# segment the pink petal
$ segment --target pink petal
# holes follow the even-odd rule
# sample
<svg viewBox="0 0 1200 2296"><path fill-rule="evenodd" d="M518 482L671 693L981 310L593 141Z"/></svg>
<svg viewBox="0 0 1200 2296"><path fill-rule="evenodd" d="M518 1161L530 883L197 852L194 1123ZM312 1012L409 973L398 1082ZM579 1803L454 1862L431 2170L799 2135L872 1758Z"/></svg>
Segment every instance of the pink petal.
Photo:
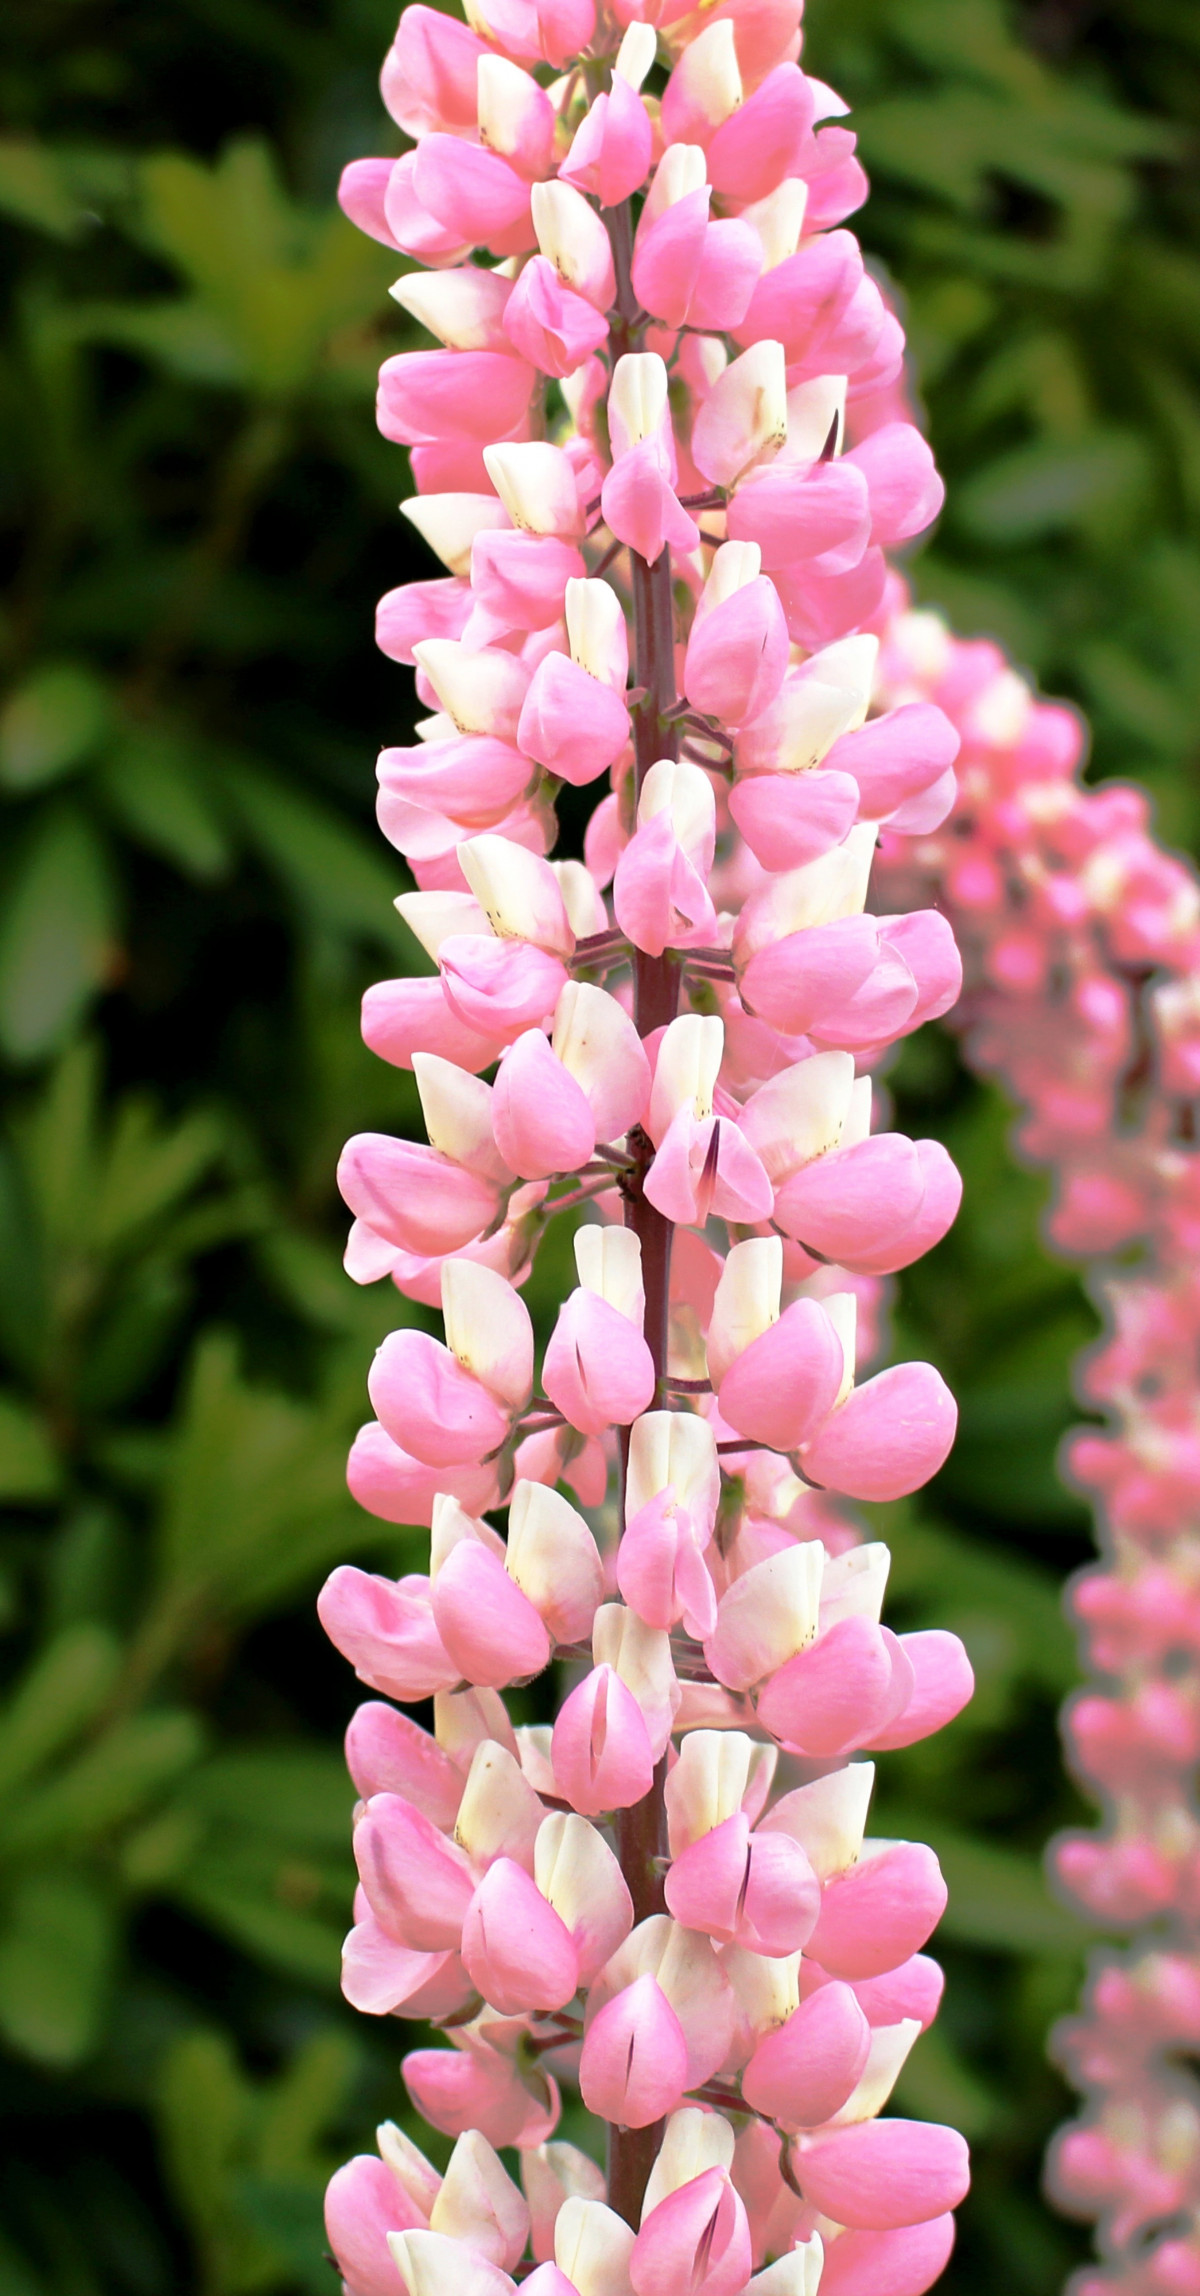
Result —
<svg viewBox="0 0 1200 2296"><path fill-rule="evenodd" d="M539 1674L550 1659L550 1640L540 1615L505 1570L497 1556L475 1540L462 1539L439 1569L432 1591L433 1614L444 1645L465 1680L481 1686L498 1688Z"/></svg>

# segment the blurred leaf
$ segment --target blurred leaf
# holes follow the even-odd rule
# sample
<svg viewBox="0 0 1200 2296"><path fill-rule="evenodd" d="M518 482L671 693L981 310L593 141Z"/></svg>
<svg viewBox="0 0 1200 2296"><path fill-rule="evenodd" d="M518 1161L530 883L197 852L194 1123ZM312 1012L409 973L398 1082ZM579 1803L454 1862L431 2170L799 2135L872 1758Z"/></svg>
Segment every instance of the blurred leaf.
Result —
<svg viewBox="0 0 1200 2296"><path fill-rule="evenodd" d="M130 1094L123 1099L115 1112L87 1212L98 1246L109 1251L125 1245L162 1221L209 1173L227 1145L221 1125L212 1114L198 1109L173 1126L164 1125L147 1096Z"/></svg>
<svg viewBox="0 0 1200 2296"><path fill-rule="evenodd" d="M63 241L77 238L89 220L68 187L56 153L30 139L7 136L0 138L0 211Z"/></svg>
<svg viewBox="0 0 1200 2296"><path fill-rule="evenodd" d="M0 1933L0 2029L16 2050L52 2067L70 2067L89 2054L97 2042L106 2011L117 1940L114 1911L103 1895L85 1878L65 1872L31 1876L17 1886Z"/></svg>
<svg viewBox="0 0 1200 2296"><path fill-rule="evenodd" d="M0 1795L8 1795L74 1740L99 1712L115 1683L121 1653L111 1636L96 1624L82 1623L68 1627L44 1646L0 1712Z"/></svg>
<svg viewBox="0 0 1200 2296"><path fill-rule="evenodd" d="M317 1895L321 1881L309 1866L269 1862L248 1847L241 1860L210 1850L174 1883L172 1893L180 1903L257 1962L326 1994L337 1993L341 1943L346 1930L345 1891L350 1875L338 1875L340 1914L331 1906L325 1918L279 1901L279 1888Z"/></svg>
<svg viewBox="0 0 1200 2296"><path fill-rule="evenodd" d="M207 1760L190 1779L186 1790L187 1805L202 1817L280 1836L292 1844L346 1852L354 1797L340 1749L322 1747L234 1747Z"/></svg>
<svg viewBox="0 0 1200 2296"><path fill-rule="evenodd" d="M341 2106L353 2066L353 2055L342 2033L317 2031L273 2081L251 2083L242 2072L224 2035L196 2032L175 2043L160 2092L160 2126L166 2169L181 2199L203 2260L207 2285L235 2296L238 2291L299 2279L318 2296L329 2283L320 2203L329 2163L317 2144Z"/></svg>
<svg viewBox="0 0 1200 2296"><path fill-rule="evenodd" d="M1003 543L1040 539L1063 529L1090 532L1130 522L1144 506L1150 477L1146 446L1135 433L1097 427L1074 442L1046 439L1013 450L958 487L954 516L969 531L988 541Z"/></svg>
<svg viewBox="0 0 1200 2296"><path fill-rule="evenodd" d="M17 1061L36 1059L58 1048L111 973L116 916L115 892L104 848L83 812L67 807L51 811L37 825L22 852L0 918L0 1045Z"/></svg>
<svg viewBox="0 0 1200 2296"><path fill-rule="evenodd" d="M271 2283L272 2252L239 2214L231 2187L238 2153L246 2137L252 2110L252 2096L242 2079L231 2044L225 2034L195 2032L176 2042L165 2063L159 2097L159 2128L167 2173L180 2199L202 2254L205 2286L233 2296Z"/></svg>
<svg viewBox="0 0 1200 2296"><path fill-rule="evenodd" d="M354 1798L340 1757L330 1749L244 1749L224 1753L203 1764L187 1782L178 1806L199 1826L192 1859L172 1885L179 1900L260 1960L325 1989L337 1983L348 1889L353 1889L348 1827Z"/></svg>
<svg viewBox="0 0 1200 2296"><path fill-rule="evenodd" d="M0 1814L0 1845L9 1855L26 1857L63 1846L72 1848L100 1837L141 1810L198 1757L203 1737L196 1715L180 1710L145 1713L115 1723L64 1771Z"/></svg>
<svg viewBox="0 0 1200 2296"><path fill-rule="evenodd" d="M105 759L99 781L105 797L117 818L134 838L201 883L211 883L228 873L232 859L229 839L200 766L187 743L164 728L134 728L124 733Z"/></svg>
<svg viewBox="0 0 1200 2296"><path fill-rule="evenodd" d="M303 912L316 923L338 933L350 933L395 946L400 945L402 928L392 903L407 881L399 864L392 866L335 814L310 799L244 767L231 768L226 781L247 833L265 861L282 876Z"/></svg>
<svg viewBox="0 0 1200 2296"><path fill-rule="evenodd" d="M232 1340L213 1334L197 1350L175 1448L159 1542L161 1581L159 1617L166 1633L199 1602L245 1615L294 1586L348 1543L355 1519L345 1489L340 1445L317 1412L239 1380Z"/></svg>
<svg viewBox="0 0 1200 2296"><path fill-rule="evenodd" d="M110 719L110 702L106 689L91 671L77 663L47 665L8 698L0 714L0 785L21 793L37 790L58 779L82 762L100 744Z"/></svg>
<svg viewBox="0 0 1200 2296"><path fill-rule="evenodd" d="M323 368L337 367L337 332L375 317L395 259L353 229L338 212L304 210L287 200L269 149L257 138L232 142L212 168L178 152L163 153L142 162L139 228L146 242L185 277L195 292L191 300L138 305L94 304L80 314L80 329L155 359L189 382L247 385L272 398L286 397L310 386Z"/></svg>
<svg viewBox="0 0 1200 2296"><path fill-rule="evenodd" d="M57 1496L61 1482L60 1464L44 1427L33 1411L12 1397L0 1392L0 1499L12 1502L37 1502L50 1500Z"/></svg>

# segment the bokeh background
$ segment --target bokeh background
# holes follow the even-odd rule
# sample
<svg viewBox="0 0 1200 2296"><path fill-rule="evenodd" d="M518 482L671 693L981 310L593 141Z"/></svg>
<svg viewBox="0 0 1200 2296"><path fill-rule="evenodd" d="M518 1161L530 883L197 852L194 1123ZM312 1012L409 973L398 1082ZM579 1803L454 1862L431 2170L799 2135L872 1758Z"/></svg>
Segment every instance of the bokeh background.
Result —
<svg viewBox="0 0 1200 2296"><path fill-rule="evenodd" d="M0 2296L334 2296L318 2218L325 2174L402 2103L399 2026L356 2018L339 2003L336 1970L352 1880L339 1736L355 1692L314 1621L313 1594L334 1558L413 1568L417 1541L359 1516L341 1486L370 1350L398 1303L344 1281L333 1163L354 1128L416 1129L412 1084L361 1051L355 1013L362 985L415 959L390 903L403 875L372 829L372 757L411 722L407 678L372 650L376 594L431 565L396 510L406 468L371 423L374 366L405 338L385 292L396 262L341 222L331 198L344 159L395 145L374 82L393 19L388 0L8 0L0 14L0 524L5 565L0 785ZM903 302L924 406L951 498L938 535L911 568L917 590L1089 711L1095 774L1134 773L1156 793L1162 833L1184 847L1200 835L1200 10L1179 0L810 0L806 63L850 97L874 189L862 236ZM1070 2099L1043 2054L1047 2029L1075 1998L1087 1939L1042 1883L1044 1838L1081 1811L1060 1766L1054 1711L1075 1672L1060 1583L1090 1552L1087 1514L1054 1477L1073 1357L1097 1326L1079 1283L1039 1248L1043 1183L1008 1159L1009 1111L963 1074L949 1036L915 1039L894 1075L906 1127L945 1136L967 1173L967 1210L950 1240L902 1284L897 1344L941 1362L963 1400L963 1436L943 1477L909 1507L878 1510L894 1549L893 1619L960 1629L981 1678L973 1710L941 1739L888 1761L882 1829L932 1839L951 1879L948 2008L904 2074L902 2106L964 2126L978 2165L948 2290L1050 2296L1087 2244L1040 2199L1040 2153Z"/></svg>

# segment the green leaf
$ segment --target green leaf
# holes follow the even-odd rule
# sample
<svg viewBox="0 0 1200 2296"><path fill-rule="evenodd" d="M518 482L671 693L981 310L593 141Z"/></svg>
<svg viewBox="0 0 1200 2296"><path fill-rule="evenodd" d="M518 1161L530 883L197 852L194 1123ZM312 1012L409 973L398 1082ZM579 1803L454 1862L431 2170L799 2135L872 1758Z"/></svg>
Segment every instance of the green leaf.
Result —
<svg viewBox="0 0 1200 2296"><path fill-rule="evenodd" d="M32 1875L19 1885L9 1905L0 1938L0 2029L14 2050L50 2067L67 2068L83 2060L98 2043L107 2011L117 1942L114 1909L92 1883L71 1873Z"/></svg>
<svg viewBox="0 0 1200 2296"><path fill-rule="evenodd" d="M120 1660L119 1647L109 1633L93 1623L79 1623L66 1628L42 1649L0 1713L0 1796L9 1794L67 1747L101 1710L115 1682Z"/></svg>
<svg viewBox="0 0 1200 2296"><path fill-rule="evenodd" d="M330 2271L320 2192L313 2183L248 2173L238 2179L235 2188L238 2210L286 2264L289 2279L295 2277L314 2296L329 2296Z"/></svg>
<svg viewBox="0 0 1200 2296"><path fill-rule="evenodd" d="M64 180L58 154L32 140L13 136L0 138L0 209L20 221L61 240L75 240L86 227L89 219Z"/></svg>
<svg viewBox="0 0 1200 2296"><path fill-rule="evenodd" d="M242 1748L215 1756L185 1781L177 1805L199 1828L192 1858L172 1882L172 1893L189 1908L257 1958L301 1980L328 1988L336 1985L348 1892L354 1887L350 1842L353 1795L338 1755L322 1748Z"/></svg>
<svg viewBox="0 0 1200 2296"><path fill-rule="evenodd" d="M214 1114L198 1108L174 1125L165 1125L148 1096L132 1093L123 1099L114 1114L89 1203L90 1228L102 1250L128 1249L135 1240L156 1228L186 1200L209 1174L227 1147L226 1129Z"/></svg>
<svg viewBox="0 0 1200 2296"><path fill-rule="evenodd" d="M205 1761L186 1784L187 1806L208 1820L244 1826L256 1833L267 1832L298 1846L344 1850L348 1841L354 1798L340 1751L330 1748L248 1746L225 1751Z"/></svg>
<svg viewBox="0 0 1200 2296"><path fill-rule="evenodd" d="M176 1900L257 1961L292 1979L330 1993L337 1992L341 1944L346 1925L344 1887L341 1919L330 1910L326 1918L277 1901L255 1876L248 1878L211 1852L175 1882L171 1891ZM293 1869L295 1880L307 1890L311 1883L307 1869Z"/></svg>
<svg viewBox="0 0 1200 2296"><path fill-rule="evenodd" d="M203 1604L244 1615L279 1597L337 1554L353 1534L354 1516L344 1489L342 1433L316 1411L270 1391L244 1385L238 1376L234 1344L224 1335L212 1334L197 1349L174 1451L159 1542L160 1612L182 1624Z"/></svg>
<svg viewBox="0 0 1200 2296"><path fill-rule="evenodd" d="M77 767L98 747L110 722L111 704L106 688L90 670L77 664L66 662L44 667L9 697L0 713L0 785L20 794L43 788Z"/></svg>
<svg viewBox="0 0 1200 2296"><path fill-rule="evenodd" d="M62 806L40 819L23 851L0 918L0 1045L17 1061L32 1061L58 1049L113 971L116 898L105 849L84 813Z"/></svg>
<svg viewBox="0 0 1200 2296"><path fill-rule="evenodd" d="M205 777L187 741L163 728L136 728L124 734L106 758L99 777L103 795L119 821L132 836L201 884L214 883L229 872L232 862L231 846Z"/></svg>
<svg viewBox="0 0 1200 2296"><path fill-rule="evenodd" d="M61 1465L43 1424L32 1410L12 1396L0 1392L0 1499L10 1502L34 1503L52 1500L58 1493L61 1483Z"/></svg>
<svg viewBox="0 0 1200 2296"><path fill-rule="evenodd" d="M0 1818L0 1843L10 1855L26 1857L63 1846L75 1847L102 1837L154 1801L198 1757L202 1742L201 1723L193 1713L179 1710L140 1714L114 1724L67 1769L6 1810Z"/></svg>
<svg viewBox="0 0 1200 2296"><path fill-rule="evenodd" d="M237 2209L235 2183L239 2156L248 2140L253 2116L254 2094L240 2072L230 2041L223 2033L193 2032L176 2041L164 2065L158 2100L159 2134L166 2172L203 2259L203 2285L226 2296L240 2296L275 2279L272 2252Z"/></svg>
<svg viewBox="0 0 1200 2296"><path fill-rule="evenodd" d="M268 146L253 138L232 142L212 168L182 153L163 153L141 163L138 229L148 244L186 279L193 292L184 300L141 305L94 305L80 316L83 330L151 356L189 381L247 386L275 401L310 388L324 369L353 368L356 362L338 345L339 334L375 316L395 261L328 208L311 213L288 200Z"/></svg>
<svg viewBox="0 0 1200 2296"><path fill-rule="evenodd" d="M401 943L401 925L392 905L404 882L399 870L380 857L373 846L331 810L247 767L230 767L226 782L247 834L267 864L282 877L302 911L313 923L340 934L352 934L396 947Z"/></svg>
<svg viewBox="0 0 1200 2296"><path fill-rule="evenodd" d="M356 2053L347 2033L331 2029L315 2033L298 2052L273 2086L263 2115L256 2152L258 2166L267 2177L298 2176L311 2167L318 2140L336 2117L350 2091L355 2069Z"/></svg>
<svg viewBox="0 0 1200 2296"><path fill-rule="evenodd" d="M1130 524L1144 507L1151 473L1146 446L1136 432L1096 427L1075 441L1043 439L1010 451L958 486L954 515L965 530L992 544L1036 541L1062 531L1105 533Z"/></svg>

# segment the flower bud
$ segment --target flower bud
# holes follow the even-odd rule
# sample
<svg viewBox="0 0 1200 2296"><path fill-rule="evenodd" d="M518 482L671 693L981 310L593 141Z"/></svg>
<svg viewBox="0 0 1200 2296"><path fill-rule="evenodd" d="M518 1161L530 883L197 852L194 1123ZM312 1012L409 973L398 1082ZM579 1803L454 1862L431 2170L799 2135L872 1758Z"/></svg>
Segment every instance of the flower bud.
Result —
<svg viewBox="0 0 1200 2296"><path fill-rule="evenodd" d="M490 734L514 742L521 705L529 682L529 673L515 656L491 648L472 653L459 641L432 638L416 642L413 657L461 734Z"/></svg>
<svg viewBox="0 0 1200 2296"><path fill-rule="evenodd" d="M532 214L538 245L564 282L602 312L607 311L615 298L616 287L610 240L604 225L584 196L569 183L558 178L532 187Z"/></svg>
<svg viewBox="0 0 1200 2296"><path fill-rule="evenodd" d="M735 2140L732 2128L721 2113L687 2106L669 2117L647 2184L641 2215L643 2222L661 2202L683 2186L713 2168L728 2170L733 2162Z"/></svg>
<svg viewBox="0 0 1200 2296"><path fill-rule="evenodd" d="M751 2265L751 2242L745 2207L725 2168L715 2166L675 2189L644 2216L631 2256L630 2275L636 2296L658 2296L661 2290L686 2287L698 2296L741 2296Z"/></svg>
<svg viewBox="0 0 1200 2296"><path fill-rule="evenodd" d="M457 850L461 869L497 937L522 939L562 957L569 957L575 943L558 884L549 863L509 840L489 833L461 843Z"/></svg>
<svg viewBox="0 0 1200 2296"><path fill-rule="evenodd" d="M543 1816L542 1804L509 1747L485 1736L475 1745L454 1826L454 1839L470 1859L476 1871L501 1857L508 1857L532 1871L534 1842Z"/></svg>
<svg viewBox="0 0 1200 2296"><path fill-rule="evenodd" d="M520 2157L520 2173L530 2213L532 2251L537 2263L553 2261L556 2221L567 2200L573 2197L603 2202L606 2189L604 2174L589 2157L572 2144L559 2140L524 2150Z"/></svg>
<svg viewBox="0 0 1200 2296"><path fill-rule="evenodd" d="M682 1740L678 1759L665 1785L670 1850L673 1859L740 1809L752 1825L760 1815L771 1786L777 1762L777 1749L752 1739L741 1731L691 1730Z"/></svg>
<svg viewBox="0 0 1200 2296"><path fill-rule="evenodd" d="M604 2004L590 2024L584 2038L579 2073L581 2093L589 2110L618 2125L633 2128L647 2127L677 2106L687 2084L688 2052L679 2021L653 1975L640 1976Z"/></svg>
<svg viewBox="0 0 1200 2296"><path fill-rule="evenodd" d="M458 2138L429 2216L429 2228L478 2252L510 2272L523 2254L529 2226L528 2204L503 2167L493 2147L475 2130Z"/></svg>
<svg viewBox="0 0 1200 2296"><path fill-rule="evenodd" d="M926 2222L957 2206L964 2196L969 2182L967 2145L957 2131L935 2124L888 2118L819 2134L800 2142L792 2163L807 2200L824 2214L854 2229L879 2230Z"/></svg>
<svg viewBox="0 0 1200 2296"><path fill-rule="evenodd" d="M706 1658L716 1678L731 1690L744 1691L772 1675L812 1642L818 1627L820 1583L826 1552L819 1541L803 1541L765 1558L731 1582L719 1603L714 1630L705 1643Z"/></svg>
<svg viewBox="0 0 1200 2296"><path fill-rule="evenodd" d="M742 2091L747 2103L776 2121L785 2131L817 2126L829 2120L850 2095L866 2063L870 2046L870 2028L848 1984L835 1983L823 1987L804 2001L783 2026L765 2036L742 2074Z"/></svg>
<svg viewBox="0 0 1200 2296"><path fill-rule="evenodd" d="M567 1928L522 1867L503 1857L492 1864L476 1890L463 1922L461 1951L468 1974L484 1998L505 2017L557 2010L573 1997L579 1980L577 1953Z"/></svg>
<svg viewBox="0 0 1200 2296"><path fill-rule="evenodd" d="M555 2227L555 2262L581 2296L630 2296L628 2270L634 2239L632 2228L599 2200L570 2194L561 2209Z"/></svg>
<svg viewBox="0 0 1200 2296"><path fill-rule="evenodd" d="M597 1829L575 1813L552 1812L544 1819L537 1836L534 1871L539 1891L560 1917L570 1935L578 1960L579 1983L586 1987L627 1936L633 1924L632 1902L617 1858Z"/></svg>
<svg viewBox="0 0 1200 2296"><path fill-rule="evenodd" d="M389 289L392 296L423 328L437 336L447 347L459 350L504 350L506 343L502 323L504 310L512 291L512 281L495 272L470 264L447 272L408 272Z"/></svg>
<svg viewBox="0 0 1200 2296"><path fill-rule="evenodd" d="M651 1789L655 1757L641 1704L610 1663L599 1663L566 1698L555 1721L552 1742L552 1766L563 1793L578 1813L597 1816L608 1810L633 1806Z"/></svg>
<svg viewBox="0 0 1200 2296"><path fill-rule="evenodd" d="M510 2296L514 2285L508 2275L483 2255L466 2249L455 2239L427 2230L389 2234L388 2246L409 2296Z"/></svg>
<svg viewBox="0 0 1200 2296"><path fill-rule="evenodd" d="M692 432L692 454L698 468L713 484L734 488L749 469L777 453L787 437L786 373L782 345L768 340L752 346L726 367L698 412Z"/></svg>

